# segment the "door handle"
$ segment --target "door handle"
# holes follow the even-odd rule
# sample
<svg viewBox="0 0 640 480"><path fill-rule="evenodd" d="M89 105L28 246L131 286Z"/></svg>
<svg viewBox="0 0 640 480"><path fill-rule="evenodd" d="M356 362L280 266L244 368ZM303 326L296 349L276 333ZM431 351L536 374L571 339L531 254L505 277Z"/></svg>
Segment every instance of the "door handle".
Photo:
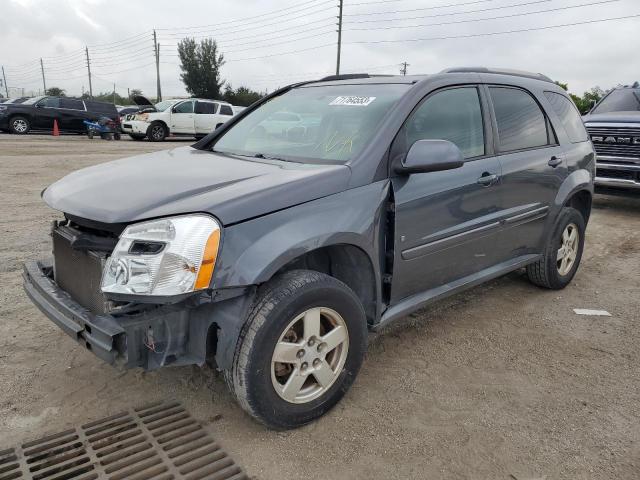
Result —
<svg viewBox="0 0 640 480"><path fill-rule="evenodd" d="M491 174L488 172L484 172L481 177L477 179L477 183L485 186L489 186L496 182L498 180L499 176L496 174Z"/></svg>
<svg viewBox="0 0 640 480"><path fill-rule="evenodd" d="M554 168L555 168L561 164L562 163L562 159L561 158L556 156L552 156L550 160L548 161L548 165Z"/></svg>

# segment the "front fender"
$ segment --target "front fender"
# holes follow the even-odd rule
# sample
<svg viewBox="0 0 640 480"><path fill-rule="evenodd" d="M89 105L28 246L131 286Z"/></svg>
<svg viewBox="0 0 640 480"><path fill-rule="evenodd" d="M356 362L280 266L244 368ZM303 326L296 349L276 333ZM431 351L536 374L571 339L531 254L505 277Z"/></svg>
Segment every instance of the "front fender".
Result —
<svg viewBox="0 0 640 480"><path fill-rule="evenodd" d="M389 185L386 180L312 201L225 228L223 243L212 285L214 289L262 284L267 281L282 267L294 259L310 251L330 245L345 244L356 246L365 252L372 263L377 282L380 274L380 220L387 197Z"/></svg>

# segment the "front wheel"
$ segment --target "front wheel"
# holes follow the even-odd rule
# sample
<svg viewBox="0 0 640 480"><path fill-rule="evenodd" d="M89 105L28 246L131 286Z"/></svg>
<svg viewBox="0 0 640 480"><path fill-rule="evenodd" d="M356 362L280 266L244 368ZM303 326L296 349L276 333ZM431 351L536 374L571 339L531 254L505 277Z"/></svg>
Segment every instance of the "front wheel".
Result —
<svg viewBox="0 0 640 480"><path fill-rule="evenodd" d="M543 258L527 267L528 278L533 283L539 286L551 289L561 289L567 286L576 274L583 253L586 225L582 214L576 209L569 207L564 207L561 211L551 236L548 240L544 251Z"/></svg>
<svg viewBox="0 0 640 480"><path fill-rule="evenodd" d="M149 127L147 131L147 136L151 142L157 142L164 141L168 134L167 127L163 123L159 122L153 122Z"/></svg>
<svg viewBox="0 0 640 480"><path fill-rule="evenodd" d="M281 275L265 285L240 335L231 370L224 373L227 383L242 407L257 420L274 429L286 429L298 427L310 422L327 412L343 397L356 377L364 357L367 341L366 319L362 305L355 293L343 283L325 274L303 270L296 270Z"/></svg>
<svg viewBox="0 0 640 480"><path fill-rule="evenodd" d="M18 134L26 134L31 130L30 121L26 117L18 116L14 116L9 123L9 128L11 133Z"/></svg>

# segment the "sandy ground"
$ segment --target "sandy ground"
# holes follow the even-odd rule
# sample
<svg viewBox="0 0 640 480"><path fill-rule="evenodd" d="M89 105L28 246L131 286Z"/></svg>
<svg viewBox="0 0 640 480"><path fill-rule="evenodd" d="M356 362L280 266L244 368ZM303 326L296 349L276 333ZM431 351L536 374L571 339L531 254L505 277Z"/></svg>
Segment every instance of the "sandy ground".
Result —
<svg viewBox="0 0 640 480"><path fill-rule="evenodd" d="M50 254L49 223L60 216L40 202L41 189L69 172L88 165L173 145L131 141L109 142L78 137L14 136L0 135L0 448L111 414L129 406L167 398L181 400L254 478L365 479L447 478L456 479L640 479L640 251L640 199L597 196L582 265L573 283L562 292L545 291L530 285L519 271L412 315L378 337L373 337L362 372L347 397L326 417L297 431L274 433L253 422L234 404L220 376L210 369L176 368L154 372L118 371L106 365L61 332L29 302L21 287L21 262ZM607 309L612 317L575 316L573 308Z"/></svg>

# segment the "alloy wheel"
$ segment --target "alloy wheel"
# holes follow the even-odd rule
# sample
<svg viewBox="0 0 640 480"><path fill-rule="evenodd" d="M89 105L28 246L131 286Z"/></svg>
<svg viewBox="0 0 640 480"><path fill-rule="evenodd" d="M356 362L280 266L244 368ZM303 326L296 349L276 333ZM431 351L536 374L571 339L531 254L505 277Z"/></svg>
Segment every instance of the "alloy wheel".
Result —
<svg viewBox="0 0 640 480"><path fill-rule="evenodd" d="M21 119L17 119L15 120L14 120L12 125L14 130L18 133L23 133L27 131L28 127L27 123L25 120Z"/></svg>
<svg viewBox="0 0 640 480"><path fill-rule="evenodd" d="M557 265L558 271L561 276L567 275L571 270L577 257L579 245L579 233L578 228L574 223L570 223L565 228L562 234L561 241L561 245L557 252Z"/></svg>
<svg viewBox="0 0 640 480"><path fill-rule="evenodd" d="M349 345L349 336L346 323L340 314L329 308L317 307L307 310L299 315L285 328L276 345L272 356L271 367L271 376L273 387L281 398L288 402L300 404L309 402L321 396L332 386L339 376L346 361Z"/></svg>

